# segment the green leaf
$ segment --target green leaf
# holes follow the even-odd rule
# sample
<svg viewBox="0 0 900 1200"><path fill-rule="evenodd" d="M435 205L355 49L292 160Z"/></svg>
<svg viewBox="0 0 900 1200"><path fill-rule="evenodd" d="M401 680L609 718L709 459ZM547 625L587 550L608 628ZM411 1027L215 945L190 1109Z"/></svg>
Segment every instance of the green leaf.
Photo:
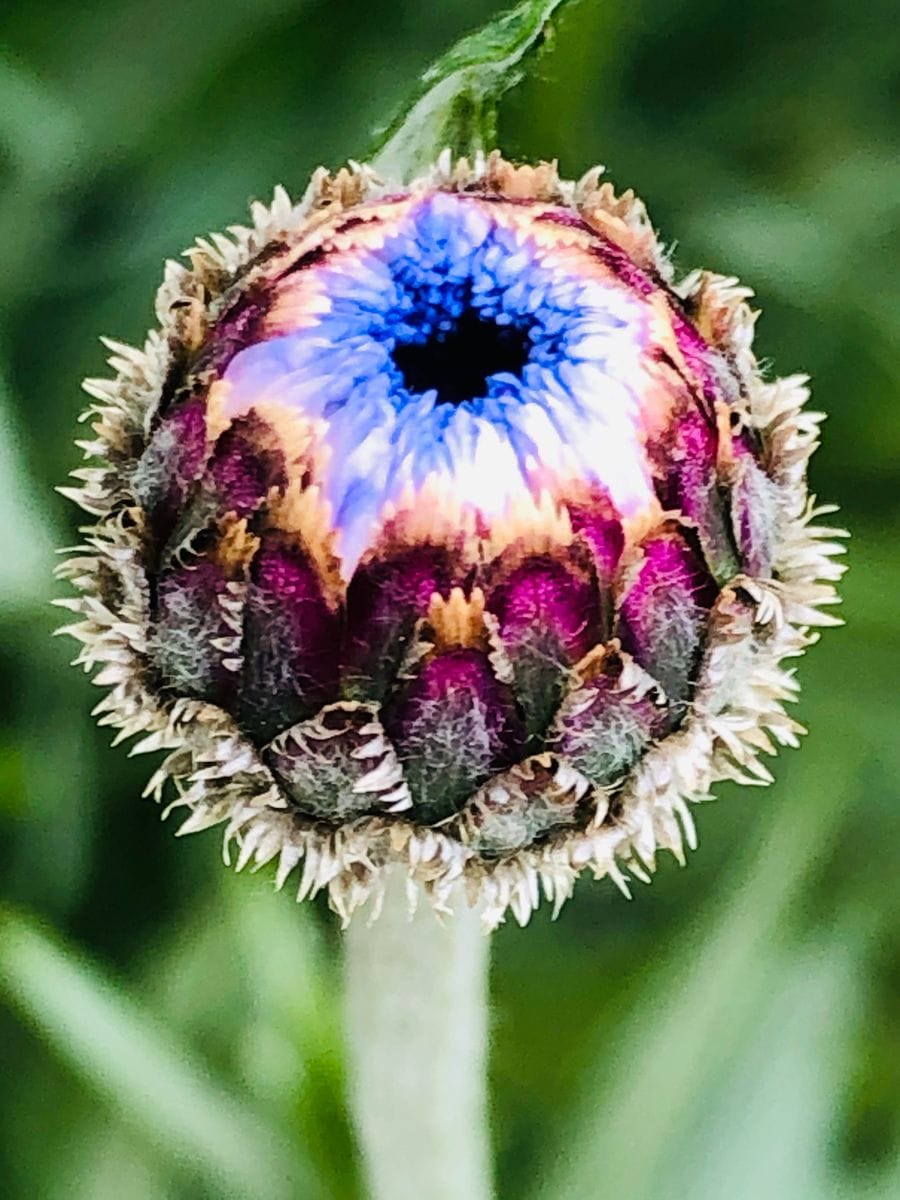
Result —
<svg viewBox="0 0 900 1200"><path fill-rule="evenodd" d="M59 945L30 917L9 909L0 910L0 990L53 1048L132 1130L166 1154L172 1163L202 1179L213 1195L284 1200L300 1195L311 1200L324 1194L320 1185L280 1130L272 1128L234 1096L228 1094L186 1048L111 981L69 949Z"/></svg>
<svg viewBox="0 0 900 1200"><path fill-rule="evenodd" d="M379 174L396 181L405 181L435 161L440 153L448 146L453 154L471 157L492 147L496 139L496 115L499 98L522 78L528 59L546 43L551 32L550 19L568 0L526 0L474 33L464 37L424 73L418 93L385 132L371 160Z"/></svg>

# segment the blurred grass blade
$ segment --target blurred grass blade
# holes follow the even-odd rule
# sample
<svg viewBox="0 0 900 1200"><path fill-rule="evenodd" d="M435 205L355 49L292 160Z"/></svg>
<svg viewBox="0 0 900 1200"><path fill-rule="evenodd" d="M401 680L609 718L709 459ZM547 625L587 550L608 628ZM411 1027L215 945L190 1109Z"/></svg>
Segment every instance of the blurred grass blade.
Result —
<svg viewBox="0 0 900 1200"><path fill-rule="evenodd" d="M837 753L829 759L830 791L815 808L804 801L824 773L808 748L804 758L791 764L792 801L783 788L781 808L773 812L766 842L731 894L717 899L712 919L687 929L645 988L645 999L611 1047L609 1029L598 1029L596 1046L585 1051L588 1068L571 1115L563 1122L551 1169L536 1191L541 1200L557 1200L601 1194L637 1200L659 1200L666 1192L670 1164L682 1154L682 1144L693 1120L704 1118L717 1067L738 1052L772 989L783 951L777 936L792 903L802 893L807 875L836 835L858 765L856 758ZM818 745L823 758L829 748Z"/></svg>
<svg viewBox="0 0 900 1200"><path fill-rule="evenodd" d="M54 562L53 539L49 529L49 522L34 497L35 489L32 481L28 476L26 455L16 428L5 378L0 370L0 486L4 499L3 519L0 523L0 614L9 606L35 606L43 601L49 590Z"/></svg>
<svg viewBox="0 0 900 1200"><path fill-rule="evenodd" d="M743 1039L737 1059L720 1061L710 1085L684 1097L686 1130L668 1161L666 1180L673 1196L689 1196L691 1200L756 1200L760 1197L829 1200L834 1196L834 1113L840 1106L841 1087L852 1059L852 1034L861 1012L862 966L869 931L864 921L847 922L798 954L790 951L768 956L775 969L766 971L766 986L758 1000L750 1034Z"/></svg>
<svg viewBox="0 0 900 1200"><path fill-rule="evenodd" d="M0 990L75 1071L136 1131L154 1143L177 1167L190 1169L216 1196L311 1200L323 1194L306 1163L300 1162L282 1136L217 1086L184 1045L178 1044L114 984L69 950L58 945L29 917L6 908L0 911Z"/></svg>
<svg viewBox="0 0 900 1200"><path fill-rule="evenodd" d="M73 144L79 143L82 136L78 114L45 81L9 53L0 56L0 143L8 156L9 165L19 172L24 181L33 182L57 174L71 157Z"/></svg>
<svg viewBox="0 0 900 1200"><path fill-rule="evenodd" d="M547 41L550 19L568 0L526 0L473 33L461 39L423 74L420 90L408 107L386 131L372 158L374 168L385 177L402 181L431 164L447 146L456 155L472 156L479 150L492 149L496 136L496 106L501 96L521 79L527 60Z"/></svg>
<svg viewBox="0 0 900 1200"><path fill-rule="evenodd" d="M69 1152L58 1161L39 1195L42 1200L157 1200L174 1200L177 1195L159 1162L146 1153L134 1137L128 1136L107 1121L94 1120L77 1124Z"/></svg>
<svg viewBox="0 0 900 1200"><path fill-rule="evenodd" d="M240 1079L243 1094L269 1111L291 1113L293 1133L324 1186L343 1200L359 1194L353 1141L344 1107L344 1073L338 959L309 906L297 906L289 896L273 896L270 881L246 875L235 877L211 861L199 890L204 899L189 906L187 919L167 927L164 939L148 952L145 977L153 1011L161 1011L176 1029L186 1031L230 1077Z"/></svg>

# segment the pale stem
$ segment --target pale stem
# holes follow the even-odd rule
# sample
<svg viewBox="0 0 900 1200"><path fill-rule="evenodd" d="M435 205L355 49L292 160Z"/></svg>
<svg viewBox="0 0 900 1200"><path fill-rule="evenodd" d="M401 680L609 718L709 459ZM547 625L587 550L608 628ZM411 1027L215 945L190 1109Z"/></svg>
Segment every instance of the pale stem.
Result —
<svg viewBox="0 0 900 1200"><path fill-rule="evenodd" d="M487 981L489 942L476 915L459 899L452 917L438 918L424 900L411 920L403 881L396 875L389 880L382 915L370 927L359 917L352 922L345 939L347 1041L349 1057L350 1105L361 1146L370 1200L489 1200L492 1194L486 1097Z"/></svg>

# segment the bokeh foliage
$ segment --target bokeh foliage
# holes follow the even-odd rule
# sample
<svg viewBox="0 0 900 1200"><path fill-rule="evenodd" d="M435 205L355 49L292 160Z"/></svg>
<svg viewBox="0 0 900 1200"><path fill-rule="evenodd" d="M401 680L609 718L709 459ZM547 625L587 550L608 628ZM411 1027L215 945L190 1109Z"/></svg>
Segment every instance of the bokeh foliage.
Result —
<svg viewBox="0 0 900 1200"><path fill-rule="evenodd" d="M817 491L840 502L853 533L844 617L801 667L806 744L776 764L777 784L767 792L727 787L697 815L702 844L684 871L668 860L629 905L607 884L583 883L555 925L541 913L526 932L507 927L495 938L493 1088L499 1195L546 1200L614 1195L623 1200L883 1200L900 1194L898 855L897 554L900 417L896 364L900 325L896 19L888 0L734 4L728 0L586 0L566 6L535 74L503 103L499 137L509 156L557 156L567 175L603 160L616 181L642 193L681 264L733 271L756 288L764 311L758 345L781 373L809 370L830 418L813 473ZM14 1200L173 1200L238 1196L354 1199L361 1189L343 1098L338 931L329 913L272 894L268 879L227 875L213 833L176 844L140 794L149 763L131 761L90 721L91 688L65 666L71 647L51 640L52 546L74 542L77 517L51 490L70 467L80 377L102 371L98 332L136 342L147 327L162 261L200 233L243 218L247 202L280 181L299 192L313 166L362 156L421 71L458 36L503 7L475 0L388 3L383 0L186 0L174 7L139 0L45 0L7 5L0 16L0 733L3 908L0 912L0 1016L5 1074L0 1192Z"/></svg>

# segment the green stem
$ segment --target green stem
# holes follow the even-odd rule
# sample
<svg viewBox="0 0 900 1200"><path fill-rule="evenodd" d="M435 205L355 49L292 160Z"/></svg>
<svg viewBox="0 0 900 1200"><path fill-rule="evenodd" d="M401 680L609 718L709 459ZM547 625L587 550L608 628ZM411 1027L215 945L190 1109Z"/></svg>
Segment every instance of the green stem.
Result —
<svg viewBox="0 0 900 1200"><path fill-rule="evenodd" d="M498 103L504 94L521 80L531 61L552 34L552 20L568 0L522 0L516 6L493 19L476 32L462 38L427 70L416 93L409 98L402 112L377 141L369 160L382 177L397 182L407 181L428 169L446 147L455 156L472 156L495 148Z"/></svg>
<svg viewBox="0 0 900 1200"><path fill-rule="evenodd" d="M486 1108L487 976L489 942L475 913L459 898L454 916L439 920L425 901L410 920L404 883L396 873L389 883L381 916L371 927L357 917L346 934L346 991L351 1110L359 1134L370 1200L489 1200L492 1194Z"/></svg>

